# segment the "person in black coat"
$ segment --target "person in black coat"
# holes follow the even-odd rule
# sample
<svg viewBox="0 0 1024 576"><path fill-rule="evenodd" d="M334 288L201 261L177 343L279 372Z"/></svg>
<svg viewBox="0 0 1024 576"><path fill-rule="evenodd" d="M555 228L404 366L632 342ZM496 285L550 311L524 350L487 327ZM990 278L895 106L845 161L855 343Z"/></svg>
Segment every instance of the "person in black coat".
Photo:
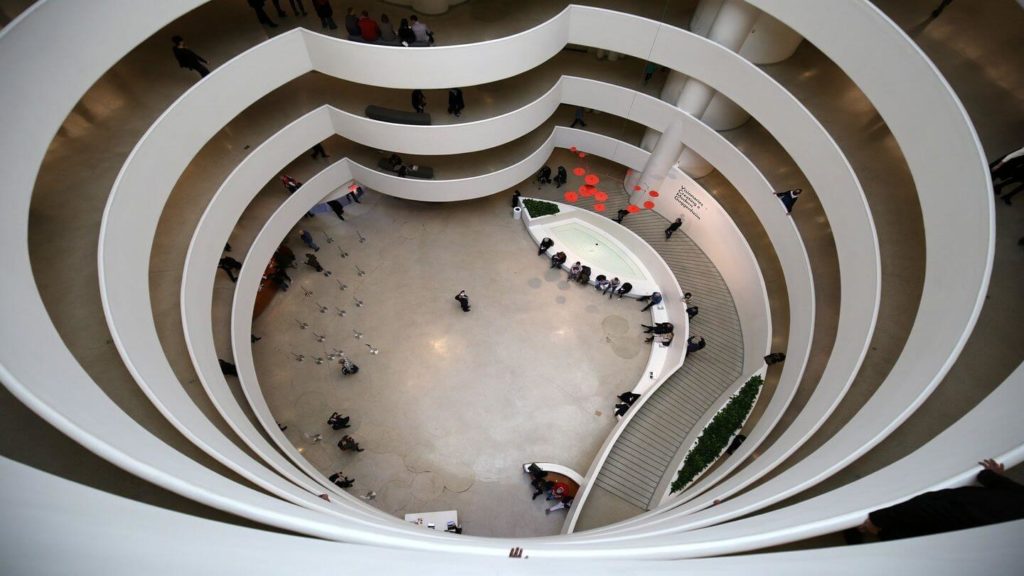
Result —
<svg viewBox="0 0 1024 576"><path fill-rule="evenodd" d="M563 166L558 166L557 172L554 182L557 188L559 188L566 183L567 179L567 172Z"/></svg>
<svg viewBox="0 0 1024 576"><path fill-rule="evenodd" d="M338 430L350 427L350 417L341 415L337 412L334 412L329 418L327 422L332 428L334 430Z"/></svg>
<svg viewBox="0 0 1024 576"><path fill-rule="evenodd" d="M248 0L248 3L255 12L260 23L271 28L276 28L277 24L272 21L264 10L265 0Z"/></svg>
<svg viewBox="0 0 1024 576"><path fill-rule="evenodd" d="M697 336L690 336L687 341L687 348L686 353L687 355L694 352L698 351L706 347L706 341L702 336L699 341L694 341Z"/></svg>
<svg viewBox="0 0 1024 576"><path fill-rule="evenodd" d="M627 294L632 291L632 286L630 282L625 282L620 286L616 292L620 299Z"/></svg>
<svg viewBox="0 0 1024 576"><path fill-rule="evenodd" d="M407 19L404 18L400 20L400 24L398 34L399 39L403 45L407 47L412 45L416 40L415 32L411 28Z"/></svg>
<svg viewBox="0 0 1024 576"><path fill-rule="evenodd" d="M689 319L691 320L696 316L697 316L699 312L699 308L696 306L691 306L685 309Z"/></svg>
<svg viewBox="0 0 1024 576"><path fill-rule="evenodd" d="M223 374L233 376L238 376L237 369L235 365L222 359L218 359L219 364Z"/></svg>
<svg viewBox="0 0 1024 576"><path fill-rule="evenodd" d="M180 67L196 71L203 78L211 72L203 65L208 62L197 54L185 46L184 39L177 35L172 37L173 49L173 53L178 62Z"/></svg>
<svg viewBox="0 0 1024 576"><path fill-rule="evenodd" d="M451 88L448 92L448 113L453 114L457 117L461 117L461 112L465 107L462 90L458 88Z"/></svg>
<svg viewBox="0 0 1024 576"><path fill-rule="evenodd" d="M340 471L328 477L330 478L328 479L339 487L347 489L351 487L354 483L354 479L346 477L342 471Z"/></svg>
<svg viewBox="0 0 1024 576"><path fill-rule="evenodd" d="M622 223L624 218L629 214L628 210L624 209L620 209L617 211L617 215L614 220L618 223Z"/></svg>
<svg viewBox="0 0 1024 576"><path fill-rule="evenodd" d="M559 268L565 263L567 259L567 255L563 252L559 252L550 257L551 263L551 268Z"/></svg>
<svg viewBox="0 0 1024 576"><path fill-rule="evenodd" d="M538 247L538 255L542 255L547 250L553 246L554 244L553 240L545 236L541 241Z"/></svg>
<svg viewBox="0 0 1024 576"><path fill-rule="evenodd" d="M414 109L417 113L422 113L425 111L426 101L425 95L422 90L417 89L412 91L411 98L411 102Z"/></svg>
<svg viewBox="0 0 1024 576"><path fill-rule="evenodd" d="M905 502L871 512L859 529L859 533L876 535L880 540L891 540L963 529L1024 518L1024 487L1004 476L1004 466L990 458L978 463L983 467L976 479L981 486L969 486L923 493Z"/></svg>
<svg viewBox="0 0 1024 576"><path fill-rule="evenodd" d="M519 190L515 190L515 191L512 198L512 206L513 208L518 207L520 206L520 202L521 194Z"/></svg>
<svg viewBox="0 0 1024 576"><path fill-rule="evenodd" d="M470 305L468 296L465 290L461 290L455 297L455 298L459 303L463 312L470 312Z"/></svg>
<svg viewBox="0 0 1024 576"><path fill-rule="evenodd" d="M665 236L666 240L669 240L674 232L678 230L682 225L682 218L677 218L674 222L667 227L665 231Z"/></svg>
<svg viewBox="0 0 1024 576"><path fill-rule="evenodd" d="M345 220L344 215L344 208L342 203L337 200L331 200L327 202L327 203L334 213L343 221Z"/></svg>
<svg viewBox="0 0 1024 576"><path fill-rule="evenodd" d="M321 19L322 29L337 29L337 26L333 19L333 9L330 3L330 0L312 0L314 8L318 16Z"/></svg>
<svg viewBox="0 0 1024 576"><path fill-rule="evenodd" d="M242 264L234 258L226 256L220 259L218 267L226 272L232 282L237 282L237 276L233 275L233 270L241 270Z"/></svg>
<svg viewBox="0 0 1024 576"><path fill-rule="evenodd" d="M537 180L540 184L544 184L551 183L551 169L545 164L538 173Z"/></svg>

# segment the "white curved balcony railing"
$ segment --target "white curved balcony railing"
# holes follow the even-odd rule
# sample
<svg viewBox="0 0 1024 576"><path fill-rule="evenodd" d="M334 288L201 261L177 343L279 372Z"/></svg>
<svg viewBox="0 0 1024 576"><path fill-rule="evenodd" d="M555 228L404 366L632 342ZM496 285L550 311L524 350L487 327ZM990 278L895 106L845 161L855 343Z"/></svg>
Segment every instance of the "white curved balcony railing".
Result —
<svg viewBox="0 0 1024 576"><path fill-rule="evenodd" d="M338 557L344 556L347 570L356 573L376 572L384 564L392 574L421 574L425 567L452 564L451 555L364 547L355 549L351 546L225 524L161 509L65 480L0 457L0 475L6 482L0 498L6 521L2 526L3 568L9 574L111 573L109 557L124 557L126 548L131 550L133 572L159 576L166 574L253 572L319 574L334 570ZM884 543L658 563L578 559L572 563L570 571L589 574L625 573L642 575L689 571L727 576L745 576L756 573L814 576L835 570L835 566L850 566L866 572L960 576L966 564L979 574L1013 574L1019 567L1019 535L1024 528L1024 520L949 533ZM508 558L458 558L459 570L473 574L501 573L508 570ZM534 557L522 568L542 572L566 571L567 565ZM168 541L191 552L169 559L166 554ZM223 554L224 549L245 550L245 555ZM108 518L107 522L95 523L97 517Z"/></svg>
<svg viewBox="0 0 1024 576"><path fill-rule="evenodd" d="M299 74L288 66L307 72L314 56L305 52L295 31L260 45L220 68L214 75L192 88L153 125L126 163L112 193L104 221L132 221L133 231L105 226L101 239L102 277L128 278L141 270L137 265L123 266L126 261L145 261L152 235L140 233L145 242L138 242L140 231L159 218L159 208L189 159L190 141L196 146L226 122L232 111L237 112L264 93L276 82L284 82ZM856 272L842 274L846 289L855 296L845 300L840 313L840 331L859 330L863 346L831 360L829 367L859 365L873 325L874 314L853 314L851 310L877 310L878 274L877 247L857 181L833 142L803 107L769 78L738 57L700 38L692 43L693 52L734 70L738 75L758 78L771 101L789 111L791 124L780 127L785 140L813 141L820 145L814 150L819 162L839 169L828 174L836 192L836 202L845 205L846 217L834 226L834 234L841 236L859 228L875 250L858 250L852 266ZM157 396L170 395L184 401L183 394L173 389L171 367L152 353L159 350L151 315L140 311L150 309L148 291L134 290L102 280L105 309L120 352L124 355L147 357L147 362L128 363L149 368L150 374L135 374L140 384ZM457 199L481 195L473 179L448 181L444 198ZM441 199L441 195L428 193L437 184L429 181L406 181L401 190L403 197ZM570 11L582 10L581 20L609 27L624 16L610 11L574 8ZM395 190L385 184L394 177L375 172L361 179L374 189ZM348 47L381 48L330 39L335 54L345 55ZM836 403L854 376L852 371L834 385ZM119 199L119 191L139 189L144 181L147 192L146 201L128 194ZM173 153L159 151L165 138L177 143ZM642 24L669 31L675 30L650 21L635 19ZM499 185L504 188L524 179L522 173ZM133 242L125 243L119 236L132 236ZM154 383L160 383L162 391L153 390ZM504 174L517 175L515 170L505 170ZM192 115L188 112L193 107L200 111ZM212 433L208 425L196 424ZM597 150L598 155L615 158ZM144 284L149 278L136 278ZM792 126L808 129L804 133ZM198 416L194 407L187 410Z"/></svg>
<svg viewBox="0 0 1024 576"><path fill-rule="evenodd" d="M994 236L993 198L984 155L965 110L935 67L895 24L869 3L849 2L834 6L815 5L813 11L775 0L750 0L794 28L828 54L849 75L876 106L900 144L917 186L925 227L927 261L924 287L917 318L900 357L878 390L852 420L811 457L755 489L722 504L697 520L682 523L670 517L657 521L670 530L705 526L743 515L765 504L793 495L865 453L899 425L923 402L953 364L977 319L991 272ZM713 499L728 498L761 476L756 463L703 495L701 504L688 509L705 508ZM757 460L790 454L791 432L804 423L820 401L815 395L783 436ZM867 37L872 37L874 59L855 47ZM939 133L957 143L952 148L935 139ZM652 525L641 521L643 534L649 534ZM846 345L844 340L837 338L836 348ZM950 302L960 303L950 310Z"/></svg>
<svg viewBox="0 0 1024 576"><path fill-rule="evenodd" d="M5 319L18 319L0 324L6 347L0 352L2 380L19 398L53 424L104 457L174 491L254 519L311 533L340 534L319 521L319 516L237 486L169 450L129 418L97 390L60 341L32 284L26 241L30 191L50 138L80 95L102 71L147 34L198 3L161 3L160 8L119 6L115 11L93 2L88 7L47 2L31 9L0 33L0 72L20 80L0 87L6 130L0 158L11 194L6 194L1 235L10 257L0 308ZM930 322L916 324L902 358L890 377L911 377L906 395L922 400L922 392L935 384L955 358L975 320L991 265L991 201L985 163L966 115L934 69L912 68L931 65L905 38L869 6L859 2L840 6L844 11L857 10L851 21L843 11L819 13L819 6L802 14L780 15L785 6L752 0L793 26L838 61L845 54L867 59L855 46L866 37L874 40L871 63L885 68L884 82L906 83L905 90L884 90L874 68L851 73L893 128L919 188L930 193L920 195L930 250L922 313ZM972 441L972 449L996 455L994 439L1022 433L996 418L1003 414L987 403L969 413L979 425L955 430ZM940 478L951 469L944 453L938 459L943 467L902 467L901 472L917 483L886 492L890 498L919 489L930 479ZM939 366L917 361L925 344L920 332L935 329L933 343L948 360ZM75 53L40 52L34 47L59 34L49 45L76 45ZM947 214L955 214L963 233L944 242L938 236L948 229ZM830 508L815 513L772 513L787 520L815 518L836 511ZM752 535L733 549L751 549L767 539ZM774 532L772 537L794 539L802 536L789 528ZM943 253L932 248L952 248L943 267L935 259ZM949 296L938 301L942 279L947 281ZM43 74L48 87L43 99L37 89ZM947 259L950 253L968 265L958 268ZM949 309L949 302L973 302L971 306ZM820 471L836 465L831 462L815 462ZM97 34L116 41L90 42ZM1019 403L1020 399L994 394L999 399ZM953 458L967 455L964 450L952 453ZM734 530L748 521L730 523ZM936 323L940 307L945 318ZM468 543L458 550L472 551Z"/></svg>

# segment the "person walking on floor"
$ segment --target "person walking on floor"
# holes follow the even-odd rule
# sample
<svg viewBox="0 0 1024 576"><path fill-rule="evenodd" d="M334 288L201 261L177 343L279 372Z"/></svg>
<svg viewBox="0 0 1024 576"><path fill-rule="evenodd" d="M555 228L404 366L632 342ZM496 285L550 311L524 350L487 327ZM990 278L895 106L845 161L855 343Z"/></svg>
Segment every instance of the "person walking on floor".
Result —
<svg viewBox="0 0 1024 576"><path fill-rule="evenodd" d="M345 435L338 443L338 447L343 451L353 451L360 452L364 451L356 441L349 435Z"/></svg>
<svg viewBox="0 0 1024 576"><path fill-rule="evenodd" d="M312 0L313 6L319 18L321 19L322 29L326 30L329 29L334 30L338 28L338 27L333 19L333 9L329 0Z"/></svg>
<svg viewBox="0 0 1024 576"><path fill-rule="evenodd" d="M697 316L699 312L699 308L696 306L691 306L685 309L689 320L691 320L696 316Z"/></svg>
<svg viewBox="0 0 1024 576"><path fill-rule="evenodd" d="M225 257L221 258L219 262L218 267L226 272L232 282L237 282L237 277L233 273L234 270L240 270L242 266L240 262L233 258L226 255Z"/></svg>
<svg viewBox="0 0 1024 576"><path fill-rule="evenodd" d="M629 211L625 209L618 209L616 217L614 221L621 224L626 216L629 215Z"/></svg>
<svg viewBox="0 0 1024 576"><path fill-rule="evenodd" d="M344 214L344 208L342 203L337 200L331 200L327 202L328 205L337 216L340 220L345 221Z"/></svg>
<svg viewBox="0 0 1024 576"><path fill-rule="evenodd" d="M346 489L352 487L354 483L354 479L349 478L344 475L343 470L333 474L329 478L329 480L339 487Z"/></svg>
<svg viewBox="0 0 1024 576"><path fill-rule="evenodd" d="M307 16L306 10L301 0L289 0L290 4L293 14L297 17L301 15L303 17Z"/></svg>
<svg viewBox="0 0 1024 576"><path fill-rule="evenodd" d="M453 114L457 117L461 117L461 112L465 107L462 90L458 88L451 88L448 92L448 113Z"/></svg>
<svg viewBox="0 0 1024 576"><path fill-rule="evenodd" d="M563 166L559 166L557 170L557 176L553 179L557 189L566 183L567 179L567 172Z"/></svg>
<svg viewBox="0 0 1024 576"><path fill-rule="evenodd" d="M313 268L318 272L324 273L325 276L331 276L331 271L325 271L315 255L311 253L306 253L306 264Z"/></svg>
<svg viewBox="0 0 1024 576"><path fill-rule="evenodd" d="M301 230L300 234L300 238L303 242L307 246L317 252L319 251L319 246L315 243L311 234L306 230Z"/></svg>
<svg viewBox="0 0 1024 576"><path fill-rule="evenodd" d="M702 336L698 342L694 340L698 337L691 335L687 341L687 347L686 354L688 355L691 353L701 350L706 347L706 341Z"/></svg>
<svg viewBox="0 0 1024 576"><path fill-rule="evenodd" d="M584 120L584 109L578 105L575 110L574 120L570 127L573 128L579 123L582 127L586 127L586 124Z"/></svg>
<svg viewBox="0 0 1024 576"><path fill-rule="evenodd" d="M795 204L803 190L799 188L795 188L787 191L776 193L775 194L780 200L786 209L786 214L790 215Z"/></svg>
<svg viewBox="0 0 1024 576"><path fill-rule="evenodd" d="M676 230L677 230L681 227L683 223L681 218L678 218L668 226L665 231L665 236L666 240L669 240Z"/></svg>
<svg viewBox="0 0 1024 576"><path fill-rule="evenodd" d="M412 90L411 98L411 102L414 109L417 113L423 113L427 102L423 91L419 89Z"/></svg>
<svg viewBox="0 0 1024 576"><path fill-rule="evenodd" d="M277 24L272 21L265 11L264 7L266 2L263 0L248 0L248 4L255 12L259 22L263 25L272 28L276 28Z"/></svg>
<svg viewBox="0 0 1024 576"><path fill-rule="evenodd" d="M649 303L641 310L642 312L646 311L652 307L661 303L663 299L662 294L656 291L649 296L642 297L637 300L640 301L644 301L649 300Z"/></svg>
<svg viewBox="0 0 1024 576"><path fill-rule="evenodd" d="M764 358L766 365L770 366L779 363L784 362L786 358L786 354L779 352L775 352L767 355Z"/></svg>
<svg viewBox="0 0 1024 576"><path fill-rule="evenodd" d="M179 35L172 36L173 49L173 53L181 68L189 69L197 72L202 78L209 74L209 70L205 65L207 61L187 47L185 45L183 37Z"/></svg>
<svg viewBox="0 0 1024 576"><path fill-rule="evenodd" d="M334 431L350 427L350 417L341 415L337 412L333 412L333 413L329 418L327 422L332 428Z"/></svg>
<svg viewBox="0 0 1024 576"><path fill-rule="evenodd" d="M521 198L521 194L519 190L515 190L512 199L512 207L515 208L520 206Z"/></svg>
<svg viewBox="0 0 1024 576"><path fill-rule="evenodd" d="M224 375L236 376L237 378L238 374L237 369L235 365L222 359L218 359L219 364L221 370Z"/></svg>
<svg viewBox="0 0 1024 576"><path fill-rule="evenodd" d="M470 312L470 305L468 296L465 290L461 290L455 297L455 298L459 303L463 312Z"/></svg>
<svg viewBox="0 0 1024 576"><path fill-rule="evenodd" d="M345 356L341 356L340 363L342 367L342 376L354 375L359 372L359 367L356 365L349 359Z"/></svg>
<svg viewBox="0 0 1024 576"><path fill-rule="evenodd" d="M287 175L281 175L281 181L284 186L289 194L294 194L302 185L302 183L291 177Z"/></svg>
<svg viewBox="0 0 1024 576"><path fill-rule="evenodd" d="M546 251L554 245L554 241L548 237L544 237L539 244L537 254L540 255L544 254Z"/></svg>
<svg viewBox="0 0 1024 576"><path fill-rule="evenodd" d="M312 159L315 159L321 157L325 159L329 157L321 143L317 143L310 150Z"/></svg>

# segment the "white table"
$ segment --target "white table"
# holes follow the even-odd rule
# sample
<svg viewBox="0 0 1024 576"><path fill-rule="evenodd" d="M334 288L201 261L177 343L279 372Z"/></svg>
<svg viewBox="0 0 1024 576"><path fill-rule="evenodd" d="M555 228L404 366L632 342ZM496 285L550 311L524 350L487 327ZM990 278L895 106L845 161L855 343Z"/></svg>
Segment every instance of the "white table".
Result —
<svg viewBox="0 0 1024 576"><path fill-rule="evenodd" d="M456 510L428 512L406 514L404 518L408 522L415 524L419 524L428 529L430 524L435 524L434 530L443 531L447 529L449 521L453 521L457 527L458 523L458 516Z"/></svg>

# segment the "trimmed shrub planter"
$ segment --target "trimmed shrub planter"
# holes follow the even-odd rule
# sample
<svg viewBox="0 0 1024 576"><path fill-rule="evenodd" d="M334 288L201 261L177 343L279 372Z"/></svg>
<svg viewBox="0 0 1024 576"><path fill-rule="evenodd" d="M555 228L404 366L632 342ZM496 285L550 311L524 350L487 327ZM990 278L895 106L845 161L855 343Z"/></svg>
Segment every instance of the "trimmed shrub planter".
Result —
<svg viewBox="0 0 1024 576"><path fill-rule="evenodd" d="M522 201L522 203L528 212L531 218L535 218L543 216L556 214L560 211L557 205L553 203L534 199L527 199Z"/></svg>
<svg viewBox="0 0 1024 576"><path fill-rule="evenodd" d="M756 402L763 380L761 376L756 375L749 379L715 416L702 432L685 458L676 478L671 485L671 493L679 492L686 487L716 461L727 448L734 433L742 427Z"/></svg>

